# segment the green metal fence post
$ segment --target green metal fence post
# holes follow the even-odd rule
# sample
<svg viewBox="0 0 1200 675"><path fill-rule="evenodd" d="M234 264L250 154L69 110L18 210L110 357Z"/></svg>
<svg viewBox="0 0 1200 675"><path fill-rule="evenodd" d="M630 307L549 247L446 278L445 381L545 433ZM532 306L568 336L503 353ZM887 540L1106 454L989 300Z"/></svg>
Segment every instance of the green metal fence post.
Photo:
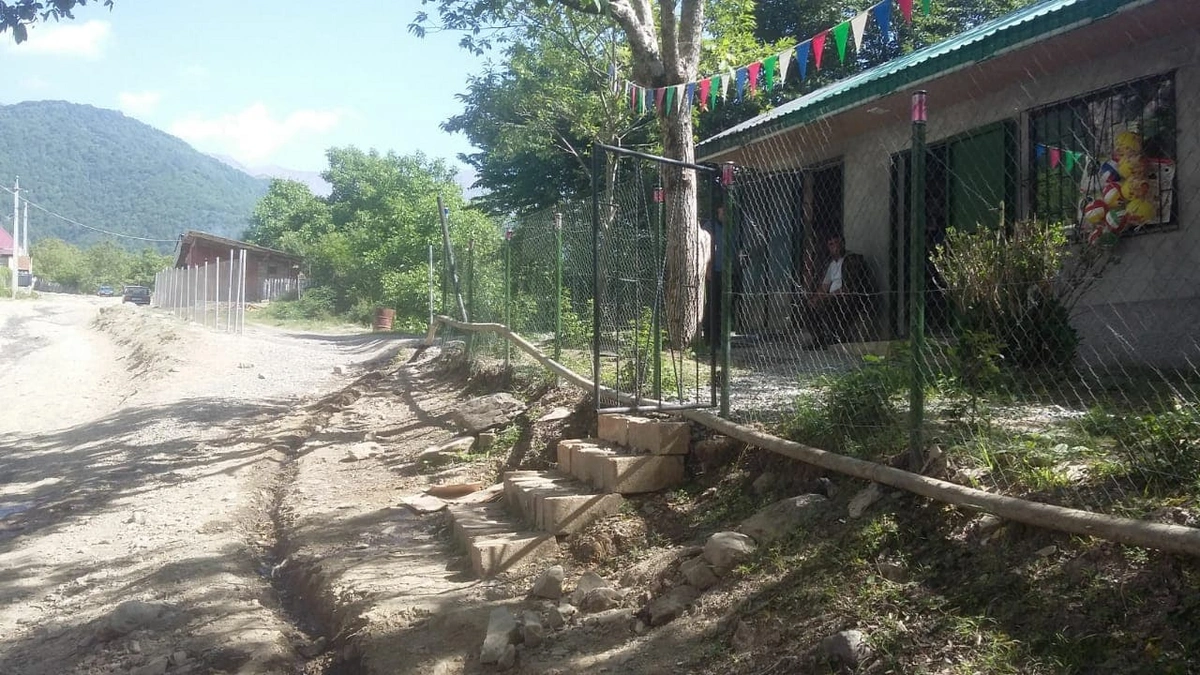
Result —
<svg viewBox="0 0 1200 675"><path fill-rule="evenodd" d="M562 223L562 213L554 213L556 249L556 274L555 297L555 327L554 360L561 363L562 333L563 274L563 246Z"/></svg>
<svg viewBox="0 0 1200 675"><path fill-rule="evenodd" d="M722 227L723 237L721 244L722 270L721 316L720 337L720 416L728 418L730 409L730 379L732 316L732 297L733 269L736 253L733 249L735 238L735 231L738 222L734 180L736 166L731 162L727 162L722 165L721 180L725 210L725 222Z"/></svg>
<svg viewBox="0 0 1200 675"><path fill-rule="evenodd" d="M663 263L663 252L662 247L665 218L665 194L663 186L659 185L654 187L654 199L656 212L653 233L654 261L656 282L652 318L653 380L653 398L657 401L662 402L662 339L661 316L663 301L663 281L662 277Z"/></svg>
<svg viewBox="0 0 1200 675"><path fill-rule="evenodd" d="M504 260L504 324L510 330L512 330L510 300L511 302L511 252L512 228L509 224L505 229ZM507 370L510 365L510 342L505 339L505 369Z"/></svg>
<svg viewBox="0 0 1200 675"><path fill-rule="evenodd" d="M923 435L924 412L925 302L925 288L926 256L925 245L926 125L927 115L925 91L917 91L912 98L912 117L910 250L910 271L909 320L911 372L909 411L909 447L914 471L920 471L924 460Z"/></svg>

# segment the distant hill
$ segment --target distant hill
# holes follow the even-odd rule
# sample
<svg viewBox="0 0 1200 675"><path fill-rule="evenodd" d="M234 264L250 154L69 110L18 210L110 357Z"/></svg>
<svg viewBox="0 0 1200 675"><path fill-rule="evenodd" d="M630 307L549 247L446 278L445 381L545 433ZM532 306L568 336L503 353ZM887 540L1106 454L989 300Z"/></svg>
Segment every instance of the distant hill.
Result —
<svg viewBox="0 0 1200 675"><path fill-rule="evenodd" d="M72 220L103 229L157 239L172 239L189 228L237 238L245 231L255 204L267 190L268 180L253 177L194 149L182 140L112 110L60 101L39 101L0 106L0 182L10 188L16 175L29 199ZM88 245L110 238L30 209L32 241L54 236L78 245ZM7 228L12 199L0 191L0 224ZM146 243L125 239L113 240L130 248L142 248ZM158 244L159 250L171 250L173 244Z"/></svg>
<svg viewBox="0 0 1200 675"><path fill-rule="evenodd" d="M228 156L220 154L215 154L211 156L222 162L251 176L269 181L274 178L292 180L305 184L315 196L328 197L332 190L332 186L322 177L320 172L312 171L301 171L275 165L270 165L249 167Z"/></svg>

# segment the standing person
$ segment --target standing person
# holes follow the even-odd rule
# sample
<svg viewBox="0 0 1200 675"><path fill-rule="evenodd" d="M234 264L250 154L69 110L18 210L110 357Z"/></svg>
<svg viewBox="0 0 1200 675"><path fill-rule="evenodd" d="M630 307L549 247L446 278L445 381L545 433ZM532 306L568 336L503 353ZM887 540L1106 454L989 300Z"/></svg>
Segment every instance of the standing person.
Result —
<svg viewBox="0 0 1200 675"><path fill-rule="evenodd" d="M721 296L723 288L724 240L724 229L726 225L725 205L718 205L715 210L715 218L705 221L701 226L711 240L712 253L708 260L705 275L705 304L702 333L710 346L718 346L722 320L721 307Z"/></svg>

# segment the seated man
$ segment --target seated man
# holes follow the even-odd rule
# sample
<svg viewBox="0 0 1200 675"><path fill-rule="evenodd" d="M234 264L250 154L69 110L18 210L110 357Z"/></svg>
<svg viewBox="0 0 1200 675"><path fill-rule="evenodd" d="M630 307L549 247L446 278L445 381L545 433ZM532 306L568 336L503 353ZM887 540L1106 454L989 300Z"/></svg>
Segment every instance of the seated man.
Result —
<svg viewBox="0 0 1200 675"><path fill-rule="evenodd" d="M862 255L846 253L841 235L832 235L827 242L830 260L823 279L818 288L806 298L805 327L813 337L806 348L822 349L830 344L842 341L847 337L849 329L870 304L871 280L869 269Z"/></svg>

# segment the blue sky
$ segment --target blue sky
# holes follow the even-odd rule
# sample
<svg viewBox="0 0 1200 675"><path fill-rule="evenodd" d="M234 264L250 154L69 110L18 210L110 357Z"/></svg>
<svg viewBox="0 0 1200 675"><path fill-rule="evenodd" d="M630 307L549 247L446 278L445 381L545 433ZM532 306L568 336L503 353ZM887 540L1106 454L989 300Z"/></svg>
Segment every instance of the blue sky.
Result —
<svg viewBox="0 0 1200 675"><path fill-rule="evenodd" d="M78 9L75 22L37 24L27 43L16 47L8 33L0 40L0 65L8 75L0 102L57 99L122 110L126 114L183 138L202 152L227 155L249 166L276 165L309 172L324 168L324 150L330 146L351 144L406 153L417 151L449 160L471 148L463 135L442 132L437 125L461 109L453 95L464 90L467 76L482 69L483 61L458 48L456 34L431 34L420 40L406 30L421 5L417 0L356 0L352 2L313 2L306 0L118 0L110 13L101 6Z"/></svg>

